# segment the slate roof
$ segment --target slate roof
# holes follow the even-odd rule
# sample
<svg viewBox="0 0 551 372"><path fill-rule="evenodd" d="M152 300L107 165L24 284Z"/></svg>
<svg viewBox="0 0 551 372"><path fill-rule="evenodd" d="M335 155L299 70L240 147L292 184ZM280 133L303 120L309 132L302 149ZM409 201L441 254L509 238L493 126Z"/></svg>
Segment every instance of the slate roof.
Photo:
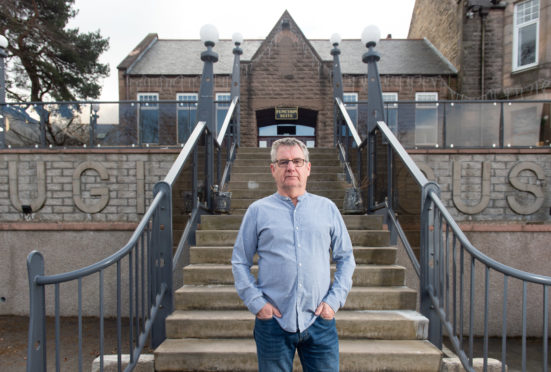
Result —
<svg viewBox="0 0 551 372"><path fill-rule="evenodd" d="M443 75L456 74L457 70L427 39L382 39L375 48L382 57L378 65L380 75ZM203 65L199 55L206 49L200 40L171 40L157 39L129 69L127 73L131 75L198 75L202 73ZM341 68L343 74L366 74L367 66L362 61L362 56L367 50L359 40L348 39L341 42ZM219 54L219 61L214 64L214 74L231 74L232 70L233 58L232 50L234 46L231 40L220 40L213 49ZM333 60L330 54L331 46L329 40L309 40L312 46L323 60L329 62ZM241 57L241 62L249 62L264 40L245 40L242 45L243 53Z"/></svg>

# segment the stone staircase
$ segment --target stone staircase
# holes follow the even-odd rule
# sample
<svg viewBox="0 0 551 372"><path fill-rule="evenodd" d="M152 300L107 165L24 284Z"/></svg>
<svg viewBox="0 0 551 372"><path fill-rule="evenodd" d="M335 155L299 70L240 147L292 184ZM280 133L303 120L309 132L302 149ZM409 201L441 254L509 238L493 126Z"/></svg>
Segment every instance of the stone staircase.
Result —
<svg viewBox="0 0 551 372"><path fill-rule="evenodd" d="M175 292L175 312L167 318L167 340L155 350L155 370L160 371L257 371L256 349L253 337L254 315L248 312L234 289L230 262L232 249L243 214L250 203L257 199L275 193L275 185L269 169L269 153L267 149L241 148L233 167L230 186L232 209L232 215L203 216L196 237L196 246L190 250L191 264L184 268L184 286ZM337 326L340 339L340 371L440 371L441 352L426 340L428 320L415 311L417 293L404 286L405 268L395 265L397 247L389 247L389 234L383 228L380 216L344 216L353 244L357 265L353 279L353 286L344 308L337 313ZM311 149L312 172L308 182L308 191L333 199L338 206L342 206L346 185L340 164L334 149ZM301 371L297 355L294 370Z"/></svg>

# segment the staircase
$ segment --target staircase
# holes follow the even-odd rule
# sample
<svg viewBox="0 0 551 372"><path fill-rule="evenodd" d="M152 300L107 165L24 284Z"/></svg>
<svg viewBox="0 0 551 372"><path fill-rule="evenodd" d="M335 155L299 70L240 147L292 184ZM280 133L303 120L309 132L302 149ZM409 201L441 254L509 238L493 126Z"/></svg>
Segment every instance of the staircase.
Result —
<svg viewBox="0 0 551 372"><path fill-rule="evenodd" d="M245 210L254 200L275 193L275 185L269 169L269 150L256 148L240 148L233 167L230 186L232 209L232 215L203 216L196 237L197 246L191 249L191 264L184 268L184 286L175 292L175 311L167 320L167 340L155 350L155 370L160 371L257 371L256 349L253 337L254 315L249 313L234 289L230 260L234 242ZM353 286L344 308L337 313L337 326L340 339L340 371L440 371L441 352L426 340L428 320L415 311L417 293L404 286L405 268L395 265L397 247L389 247L389 233L382 229L382 219L378 216L343 216L352 240L357 265L353 279ZM308 180L308 192L330 197L341 208L346 185L335 149L311 149L312 172ZM298 355L295 359L295 370L300 370Z"/></svg>

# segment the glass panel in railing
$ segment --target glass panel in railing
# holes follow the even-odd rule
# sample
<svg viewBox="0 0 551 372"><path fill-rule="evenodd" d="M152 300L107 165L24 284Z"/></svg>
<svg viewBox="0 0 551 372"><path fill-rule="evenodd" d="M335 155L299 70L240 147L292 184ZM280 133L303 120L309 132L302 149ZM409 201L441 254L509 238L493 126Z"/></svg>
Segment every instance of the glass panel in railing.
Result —
<svg viewBox="0 0 551 372"><path fill-rule="evenodd" d="M388 195L388 175L389 169L388 142L384 140L382 133L378 129L376 132L375 151L375 169L373 182L374 188L374 201L373 205L376 206L384 203Z"/></svg>
<svg viewBox="0 0 551 372"><path fill-rule="evenodd" d="M456 102L442 105L445 115L445 147L452 147L485 148L490 148L499 146L499 133L501 105L497 103L467 103Z"/></svg>
<svg viewBox="0 0 551 372"><path fill-rule="evenodd" d="M7 148L27 148L40 146L40 116L37 109L34 105L26 104L11 103L1 107L2 111L0 114L3 115L5 135L5 143Z"/></svg>
<svg viewBox="0 0 551 372"><path fill-rule="evenodd" d="M98 121L99 133L105 132L105 135L99 135L100 144L108 146L139 146L138 133L139 104L135 102L122 102L114 107L118 107L118 111L110 106L106 106L116 112L105 116L101 109L100 109ZM103 125L106 127L101 127Z"/></svg>
<svg viewBox="0 0 551 372"><path fill-rule="evenodd" d="M191 100L192 96L188 96L191 98L189 100L185 100L186 96L182 96L182 100L185 102L178 102L177 107L177 133L178 143L183 144L187 141L196 123L197 107L196 96L194 100Z"/></svg>
<svg viewBox="0 0 551 372"><path fill-rule="evenodd" d="M129 146L136 145L135 130L131 124L129 118L124 117L123 114L130 111L126 109L125 104L113 103L98 103L89 104L87 109L90 119L90 126L89 131L90 139L89 144L94 147L107 146ZM135 112L135 108L131 110Z"/></svg>
<svg viewBox="0 0 551 372"><path fill-rule="evenodd" d="M503 136L504 140L503 147L516 147L549 146L551 138L549 126L550 102L530 102L514 101L504 105L504 121Z"/></svg>

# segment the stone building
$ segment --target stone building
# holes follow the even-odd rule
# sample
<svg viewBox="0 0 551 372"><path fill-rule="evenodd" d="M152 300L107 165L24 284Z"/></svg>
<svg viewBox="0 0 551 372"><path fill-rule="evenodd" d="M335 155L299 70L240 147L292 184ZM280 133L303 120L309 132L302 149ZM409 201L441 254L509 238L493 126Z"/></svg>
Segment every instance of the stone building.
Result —
<svg viewBox="0 0 551 372"><path fill-rule="evenodd" d="M416 0L411 22L408 38L426 37L457 69L457 88L458 98L469 99L551 99L551 9L551 0L516 0L512 1L488 0Z"/></svg>
<svg viewBox="0 0 551 372"><path fill-rule="evenodd" d="M241 120L242 146L267 146L280 136L291 134L301 138L311 146L329 147L333 145L333 93L331 76L332 66L331 44L329 40L310 40L302 32L289 13L285 11L265 40L245 40L242 45L243 53L241 57ZM200 54L205 49L200 40L160 40L156 34L150 34L119 64L119 100L165 100L192 101L197 99L202 69ZM457 70L427 39L399 40L388 38L380 41L376 49L381 55L379 70L385 99L390 101L451 99L456 87ZM362 62L362 56L367 50L358 38L341 41L341 65L343 77L344 100L350 102L365 101L367 97L367 65ZM231 40L220 40L213 49L219 54L219 61L214 64L216 101L221 101L229 97L233 59ZM164 132L175 141L186 130L176 112L166 125L178 129L178 134L168 130ZM298 108L295 120L275 120L274 110L283 107ZM359 108L354 113L354 107L350 108L357 121L365 120L365 113Z"/></svg>

